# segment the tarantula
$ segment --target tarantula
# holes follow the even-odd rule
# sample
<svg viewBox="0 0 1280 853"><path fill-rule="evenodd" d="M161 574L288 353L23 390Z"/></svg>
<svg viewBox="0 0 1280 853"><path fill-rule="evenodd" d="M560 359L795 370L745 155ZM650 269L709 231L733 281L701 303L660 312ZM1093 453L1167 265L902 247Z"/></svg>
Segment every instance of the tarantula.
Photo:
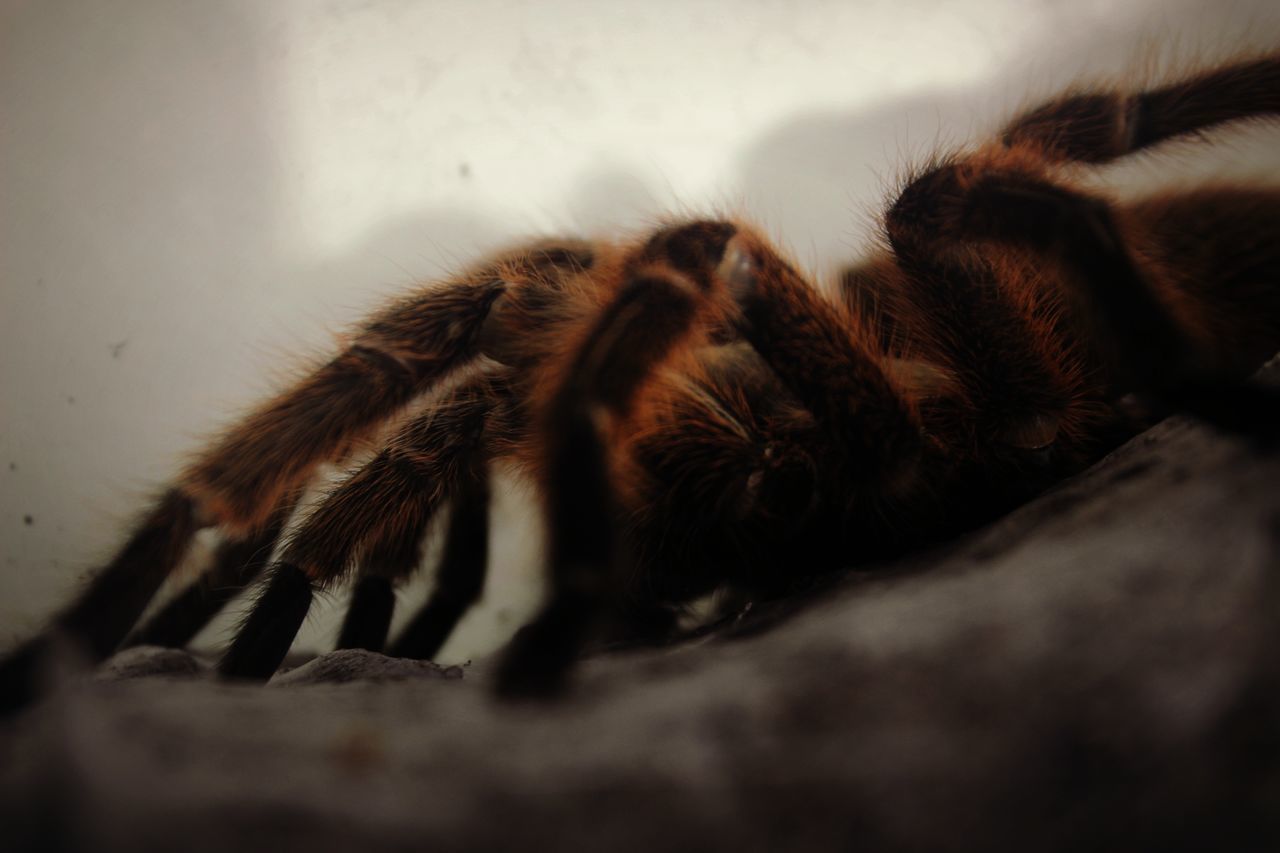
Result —
<svg viewBox="0 0 1280 853"><path fill-rule="evenodd" d="M29 701L39 659L57 634L71 638L101 659L126 641L182 646L234 593L265 571L268 581L219 666L224 675L265 679L279 667L318 590L356 576L340 644L430 659L481 591L486 570L491 463L513 461L538 484L548 531L549 600L506 650L497 680L500 691L518 695L554 690L587 643L609 633L663 637L681 605L725 586L749 597L778 595L798 578L862 563L969 527L1082 467L1132 427L1122 396L1261 433L1275 428L1276 399L1243 378L1280 346L1280 187L1206 186L1120 203L1072 183L1072 164L1102 163L1217 124L1280 114L1280 56L1243 60L1147 91L1087 90L1061 96L1020 115L992 143L936 161L907 182L883 217L887 245L842 276L842 301L825 300L761 234L740 222L694 220L625 242L548 241L513 251L394 303L366 323L344 351L240 421L195 460L147 514L117 556L51 628L7 658L0 676L7 708ZM392 645L386 646L396 584L418 566L424 529L446 503L450 508L438 583L427 604ZM141 612L202 527L226 535L207 576L135 628ZM282 537L303 488L322 463L343 459L371 440L377 452ZM402 415L412 400L429 395L420 415Z"/></svg>

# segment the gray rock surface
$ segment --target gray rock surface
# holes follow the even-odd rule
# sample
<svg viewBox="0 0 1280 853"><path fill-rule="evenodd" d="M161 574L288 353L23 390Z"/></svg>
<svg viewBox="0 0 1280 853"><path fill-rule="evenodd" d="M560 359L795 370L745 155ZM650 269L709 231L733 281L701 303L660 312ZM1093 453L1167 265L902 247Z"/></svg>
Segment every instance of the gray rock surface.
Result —
<svg viewBox="0 0 1280 853"><path fill-rule="evenodd" d="M774 624L726 631L675 648L598 656L581 665L570 697L549 707L506 706L490 699L485 665L445 668L358 652L332 653L276 678L269 689L217 683L203 664L177 651L131 650L0 729L0 797L4 848L96 851L574 849L736 849L987 850L1280 849L1280 454L1175 417L1122 447L1089 471L969 538L871 576L834 585Z"/></svg>

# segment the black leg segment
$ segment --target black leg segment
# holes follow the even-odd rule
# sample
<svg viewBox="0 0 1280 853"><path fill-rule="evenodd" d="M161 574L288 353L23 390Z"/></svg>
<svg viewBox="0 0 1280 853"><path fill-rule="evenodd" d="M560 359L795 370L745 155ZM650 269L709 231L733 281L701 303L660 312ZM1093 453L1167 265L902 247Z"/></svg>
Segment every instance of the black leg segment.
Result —
<svg viewBox="0 0 1280 853"><path fill-rule="evenodd" d="M383 651L394 610L395 594L391 580L381 575L368 575L361 578L355 585L336 648L341 649L362 649L375 652Z"/></svg>
<svg viewBox="0 0 1280 853"><path fill-rule="evenodd" d="M564 676L590 636L594 623L618 607L610 597L621 590L614 493L609 481L607 443L611 420L628 417L639 389L671 352L697 329L699 315L717 280L719 265L735 229L727 223L699 222L659 232L632 260L630 276L612 302L604 308L578 350L542 424L546 442L545 491L549 549L550 600L536 619L516 636L499 666L498 693L509 698L553 695L563 686Z"/></svg>
<svg viewBox="0 0 1280 853"><path fill-rule="evenodd" d="M182 558L199 526L193 502L179 490L172 490L163 496L116 557L92 582L72 606L58 617L50 630L20 647L0 664L0 712L19 710L37 697L39 675L43 660L58 638L64 638L96 661L106 658L117 648L164 580Z"/></svg>
<svg viewBox="0 0 1280 853"><path fill-rule="evenodd" d="M309 609L313 594L312 582L300 569L287 563L279 563L272 571L268 582L245 623L237 634L231 646L219 664L219 673L225 677L261 680L269 679L282 663Z"/></svg>
<svg viewBox="0 0 1280 853"><path fill-rule="evenodd" d="M153 645L175 648L185 647L226 605L259 576L268 564L287 511L267 531L240 541L225 541L218 547L212 568L201 578L179 593L130 634L124 644L128 646Z"/></svg>

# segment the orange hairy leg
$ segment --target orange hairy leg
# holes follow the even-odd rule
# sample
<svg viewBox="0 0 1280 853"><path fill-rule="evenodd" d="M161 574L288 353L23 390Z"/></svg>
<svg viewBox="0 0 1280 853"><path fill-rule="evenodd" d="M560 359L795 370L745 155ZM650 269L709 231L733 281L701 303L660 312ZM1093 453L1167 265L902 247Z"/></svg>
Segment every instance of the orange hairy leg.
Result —
<svg viewBox="0 0 1280 853"><path fill-rule="evenodd" d="M517 634L501 662L497 686L504 695L515 698L554 692L598 622L616 614L621 566L625 563L618 527L618 504L611 478L609 450L616 431L623 430L642 389L653 379L655 370L678 350L692 345L725 307L724 286L716 269L737 228L729 223L697 222L661 230L628 258L616 296L599 313L561 371L559 381L540 416L540 438L545 466L542 473L549 546L547 569L551 596L535 619Z"/></svg>

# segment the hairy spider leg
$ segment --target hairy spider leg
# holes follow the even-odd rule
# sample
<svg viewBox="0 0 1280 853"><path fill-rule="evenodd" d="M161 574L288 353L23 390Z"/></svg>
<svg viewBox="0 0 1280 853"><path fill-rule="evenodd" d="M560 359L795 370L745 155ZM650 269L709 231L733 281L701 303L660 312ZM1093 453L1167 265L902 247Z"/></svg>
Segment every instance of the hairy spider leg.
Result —
<svg viewBox="0 0 1280 853"><path fill-rule="evenodd" d="M401 631L389 650L393 656L429 660L434 658L465 614L480 597L484 588L489 556L490 505L491 501L490 470L484 459L478 459L460 478L452 500L441 561L436 573L435 586L426 603Z"/></svg>
<svg viewBox="0 0 1280 853"><path fill-rule="evenodd" d="M1142 236L1148 265L1158 269L1160 279L1179 300L1178 321L1189 329L1210 375L1244 378L1280 349L1280 189L1219 185L1159 193L1121 206L1120 212Z"/></svg>
<svg viewBox="0 0 1280 853"><path fill-rule="evenodd" d="M395 588L390 578L377 574L361 576L353 586L351 596L335 648L340 649L360 649L375 652L382 652L386 644L386 640L395 609Z"/></svg>
<svg viewBox="0 0 1280 853"><path fill-rule="evenodd" d="M443 551L431 597L404 629L391 650L393 656L432 659L462 617L478 599L484 586L488 557L491 437L497 421L503 417L512 392L508 381L493 381L492 375L474 386L477 391L493 396L484 426L486 441L473 446L471 454L463 458L453 480ZM359 569L360 575L343 625L337 649L358 648L381 652L386 645L388 631L394 610L394 587L415 569L420 561L421 532L374 543Z"/></svg>
<svg viewBox="0 0 1280 853"><path fill-rule="evenodd" d="M1136 254L1142 228L1125 222L1125 211L1103 199L1057 183L1038 169L1024 169L1017 150L985 152L938 167L915 182L898 202L914 209L922 206L912 193L928 194L934 245L942 245L946 239L1007 246L1055 258L1055 268L1066 270L1075 313L1081 317L1088 341L1105 365L1113 395L1131 390L1216 424L1264 437L1276 430L1277 395L1222 372L1204 345L1203 312L1215 310L1213 304L1189 304L1188 294Z"/></svg>
<svg viewBox="0 0 1280 853"><path fill-rule="evenodd" d="M434 509L420 523L387 537L374 537L356 567L357 577L336 645L338 649L358 648L373 651L382 651L395 607L395 588L398 581L411 574L421 562L421 540L434 515Z"/></svg>
<svg viewBox="0 0 1280 853"><path fill-rule="evenodd" d="M473 470L472 458L482 450L485 420L499 399L492 377L484 374L459 386L422 415L403 426L380 453L330 493L320 505L289 538L265 588L218 667L224 676L264 679L273 674L283 660L309 609L314 590L332 586L354 571L363 557L368 571L394 581L412 570L420 560L419 546L427 526L442 503L454 493L460 480Z"/></svg>
<svg viewBox="0 0 1280 853"><path fill-rule="evenodd" d="M49 651L67 641L95 659L102 659L111 653L134 623L166 576L181 559L191 538L199 528L192 499L175 489L165 494L145 518L110 564L92 580L88 587L71 606L58 615L50 628L10 653L0 664L0 713L14 712L26 706L42 692L43 665Z"/></svg>
<svg viewBox="0 0 1280 853"><path fill-rule="evenodd" d="M1202 131L1223 123L1280 113L1280 57L1274 54L1205 71L1169 85L1134 93L1099 88L1071 94L1034 107L1007 124L1000 137L1007 146L1033 146L1049 159L1095 163L1104 163L1144 149L1171 138Z"/></svg>
<svg viewBox="0 0 1280 853"><path fill-rule="evenodd" d="M844 278L847 286L863 286L868 279L892 282L871 287L872 294L894 294L885 310L900 339L907 365L928 365L926 375L908 377L918 385L927 386L922 414L929 434L939 441L949 465L964 477L964 469L985 469L999 459L1015 465L1049 448L1067 455L1096 430L1106 408L1097 357L1072 333L1055 267L987 242L971 220L987 210L973 200L983 182L997 175L1020 175L1025 182L1044 181L1039 160L1022 152L997 150L941 163L910 179L884 214L884 224L894 261Z"/></svg>
<svg viewBox="0 0 1280 853"><path fill-rule="evenodd" d="M1177 378L1178 390L1166 401L1218 424L1265 438L1280 418L1280 394L1239 380L1241 375L1275 352L1280 335L1280 296L1276 272L1276 190L1224 186L1165 193L1118 209L1139 227L1130 230L1152 234L1159 274L1150 282L1170 305L1183 307L1174 317L1189 340L1183 343L1196 361ZM1080 92L1035 107L1009 124L1001 136L1006 145L1031 147L1050 159L1105 163L1175 137L1194 134L1218 125L1255 119L1274 120L1280 113L1280 55L1270 55L1211 69L1171 84L1133 94L1100 90ZM1098 226L1115 230L1114 223L1102 222Z"/></svg>
<svg viewBox="0 0 1280 853"><path fill-rule="evenodd" d="M423 519L390 536L374 535L356 569L358 573L351 600L344 618L336 648L341 649L356 648L379 652L383 651L394 612L396 586L413 573L421 563L421 549L424 531L429 527L435 514L434 509ZM446 553L450 550L448 542L454 535L454 517L460 500L466 500L474 476L487 476L486 462L482 448L472 447L473 455L462 462L464 470L457 474L448 501L451 506L449 527L446 533ZM479 566L482 582L485 563ZM387 507L387 512L395 512L395 508Z"/></svg>
<svg viewBox="0 0 1280 853"><path fill-rule="evenodd" d="M1276 396L1238 381L1234 374L1272 354L1277 346L1274 232L1274 192L1222 188L1165 194L1139 204L1117 205L1059 185L1045 170L1043 158L1101 163L1221 123L1271 116L1280 111L1280 58L1268 57L1212 70L1164 87L1131 95L1115 91L1090 91L1057 99L1032 109L1006 127L1001 139L1010 150L990 149L934 166L909 183L885 217L888 234L914 310L905 314L949 327L934 343L961 343L964 353L946 364L968 396L982 383L996 392L986 398L1027 405L1027 412L994 432L1013 443L1072 430L1057 400L1074 401L1076 412L1095 412L1096 383L1079 381L1096 372L1096 359L1070 344L1071 331L1060 325L1050 282L1037 283L991 243L1054 255L1083 295L1086 330L1120 390L1140 389L1222 425L1256 432L1275 420ZM1030 334L1011 337L999 310L964 310L989 298L998 280L1016 303ZM849 273L846 284L867 291L851 298L865 305L893 292L865 273ZM1010 385L1000 374L1021 371L1024 381ZM1013 350L989 342L1022 339ZM972 410L1008 416L981 403ZM1045 382L1046 371L1068 381Z"/></svg>
<svg viewBox="0 0 1280 853"><path fill-rule="evenodd" d="M532 622L518 632L501 659L497 680L498 693L509 698L552 695L563 686L563 678L602 619L619 611L618 594L625 586L622 570L625 560L618 534L618 505L610 474L609 451L613 434L628 417L644 385L675 350L696 340L722 302L716 298L723 287L716 269L737 227L727 223L696 222L661 230L628 259L621 288L600 313L573 355L542 417L541 430L545 460L543 489L548 537L549 600Z"/></svg>
<svg viewBox="0 0 1280 853"><path fill-rule="evenodd" d="M1280 400L1273 390L1253 385L1234 376L1217 374L1194 337L1198 321L1184 324L1172 308L1168 283L1145 274L1128 249L1126 236L1109 204L1074 191L1048 185L1029 186L994 178L976 188L972 200L980 214L970 226L984 238L1010 240L1056 253L1066 267L1075 271L1098 342L1112 351L1112 369L1122 385L1222 427L1266 437L1275 433Z"/></svg>
<svg viewBox="0 0 1280 853"><path fill-rule="evenodd" d="M125 647L152 645L176 648L184 647L233 599L258 577L268 565L283 526L296 507L296 496L283 501L274 518L261 532L241 540L227 539L218 544L211 567L157 610L127 636L123 643Z"/></svg>

